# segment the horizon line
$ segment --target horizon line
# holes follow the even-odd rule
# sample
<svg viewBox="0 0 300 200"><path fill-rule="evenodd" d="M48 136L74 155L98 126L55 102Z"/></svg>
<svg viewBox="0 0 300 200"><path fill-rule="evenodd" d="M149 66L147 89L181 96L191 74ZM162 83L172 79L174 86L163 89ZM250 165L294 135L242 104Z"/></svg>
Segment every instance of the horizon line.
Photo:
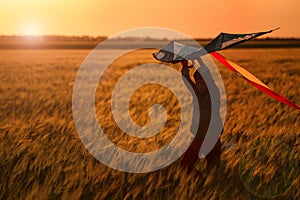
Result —
<svg viewBox="0 0 300 200"><path fill-rule="evenodd" d="M9 34L0 34L0 38L7 37L22 37L33 38L52 37L56 38L54 37L60 38L58 37L75 38L82 38L93 39L97 39L101 38L102 39L106 39L110 38L110 36L104 35L97 35L99 36L83 34L81 35L73 35L53 34L47 34L37 35L33 35ZM160 37L162 38L147 36L129 36L125 37L121 37L117 39L139 39L158 40L164 40L177 39L181 39L179 38L174 38ZM277 36L273 37L266 37L256 38L256 40L270 40L268 39L287 40L289 39L294 40L300 40L300 37L284 37ZM197 40L211 40L215 38L213 37L192 37L192 39Z"/></svg>

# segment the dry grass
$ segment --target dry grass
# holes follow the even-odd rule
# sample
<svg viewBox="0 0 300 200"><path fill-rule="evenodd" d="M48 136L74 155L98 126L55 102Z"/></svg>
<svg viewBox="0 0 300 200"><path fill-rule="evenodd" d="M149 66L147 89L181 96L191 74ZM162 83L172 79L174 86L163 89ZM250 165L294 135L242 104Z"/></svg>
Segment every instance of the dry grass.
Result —
<svg viewBox="0 0 300 200"><path fill-rule="evenodd" d="M180 166L180 160L161 170L144 174L130 174L110 169L96 160L83 146L75 129L72 117L72 89L78 68L89 51L85 50L0 50L0 156L1 160L0 169L0 199L55 199L59 198L76 199L92 198L97 199L239 199L259 198L250 195L249 190L261 197L274 197L280 193L279 199L300 199L300 177L298 173L300 122L300 112L269 98L242 79L223 67L219 67L226 87L228 105L224 132L221 138L223 145L222 162L213 169L206 170L202 160L197 164L202 176L187 174ZM178 104L175 97L167 89L152 85L147 85L134 93L131 99L131 114L135 122L141 125L149 123L145 109L155 103L165 104L169 114L167 124L157 136L144 140L126 136L115 125L109 112L109 101L100 102L96 99L98 119L105 126L110 138L121 147L133 151L142 152L156 150L171 140L178 125ZM256 75L271 87L295 102L300 103L300 49L238 49L221 52L228 58L240 64ZM110 69L118 68L118 72L114 74L106 85L105 95L109 96L110 88L122 73L143 62L154 62L151 56L151 50L141 51L131 59L116 61ZM97 96L103 95L100 85L97 89ZM229 144L233 145L229 148L225 148Z"/></svg>

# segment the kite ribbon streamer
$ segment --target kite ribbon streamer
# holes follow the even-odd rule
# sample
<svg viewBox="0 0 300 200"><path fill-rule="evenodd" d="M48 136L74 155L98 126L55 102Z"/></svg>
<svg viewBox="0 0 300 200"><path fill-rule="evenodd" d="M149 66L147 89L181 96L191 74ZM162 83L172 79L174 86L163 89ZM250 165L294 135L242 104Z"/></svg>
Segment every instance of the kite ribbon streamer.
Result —
<svg viewBox="0 0 300 200"><path fill-rule="evenodd" d="M224 57L218 53L214 52L210 53L210 54L226 67L232 71L240 75L252 85L268 95L277 100L294 108L300 110L300 106L292 102L288 99L284 97L277 93L262 82L252 74L240 66L233 62L228 60Z"/></svg>

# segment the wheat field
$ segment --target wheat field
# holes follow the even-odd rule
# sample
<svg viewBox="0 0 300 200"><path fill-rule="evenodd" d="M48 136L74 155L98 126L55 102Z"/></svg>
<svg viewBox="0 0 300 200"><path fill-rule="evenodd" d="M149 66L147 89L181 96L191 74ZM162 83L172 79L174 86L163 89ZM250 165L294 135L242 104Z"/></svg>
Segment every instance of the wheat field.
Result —
<svg viewBox="0 0 300 200"><path fill-rule="evenodd" d="M241 78L220 65L218 66L224 82L227 96L227 111L224 131L221 136L222 148L221 162L211 169L207 169L204 160L200 159L196 166L200 175L188 174L180 165L180 159L169 166L154 172L137 174L127 173L112 169L101 163L88 152L82 143L75 128L72 113L72 93L76 74L82 62L88 54L90 50L0 50L0 160L0 199L300 199L300 181L299 170L300 148L300 112L276 101L254 88ZM110 78L105 80L97 88L95 101L98 120L105 128L108 136L115 144L129 151L140 152L152 151L160 148L172 140L180 122L180 108L174 95L165 88L150 84L140 88L132 95L129 112L136 123L143 126L150 122L146 111L154 103L163 104L168 112L168 119L164 127L157 136L146 139L139 139L126 135L116 127L109 109L111 91L116 81L125 72L142 63L149 62L156 62L152 57L153 49L135 52L114 62L109 68ZM300 48L275 49L234 49L221 52L224 56L246 68L269 86L294 102L300 103ZM180 70L180 65L169 65L176 70Z"/></svg>

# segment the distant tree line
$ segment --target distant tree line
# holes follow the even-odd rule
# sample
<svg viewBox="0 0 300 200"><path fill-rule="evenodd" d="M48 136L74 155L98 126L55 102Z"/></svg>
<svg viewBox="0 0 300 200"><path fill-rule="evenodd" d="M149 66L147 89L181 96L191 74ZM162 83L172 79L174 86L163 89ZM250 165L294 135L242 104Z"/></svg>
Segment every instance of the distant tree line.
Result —
<svg viewBox="0 0 300 200"><path fill-rule="evenodd" d="M82 36L70 36L52 35L34 36L30 36L12 35L0 35L0 39L9 40L30 40L45 41L49 41L53 42L58 41L92 41L99 42L104 40L108 38L105 36L96 36L96 37L84 35Z"/></svg>

